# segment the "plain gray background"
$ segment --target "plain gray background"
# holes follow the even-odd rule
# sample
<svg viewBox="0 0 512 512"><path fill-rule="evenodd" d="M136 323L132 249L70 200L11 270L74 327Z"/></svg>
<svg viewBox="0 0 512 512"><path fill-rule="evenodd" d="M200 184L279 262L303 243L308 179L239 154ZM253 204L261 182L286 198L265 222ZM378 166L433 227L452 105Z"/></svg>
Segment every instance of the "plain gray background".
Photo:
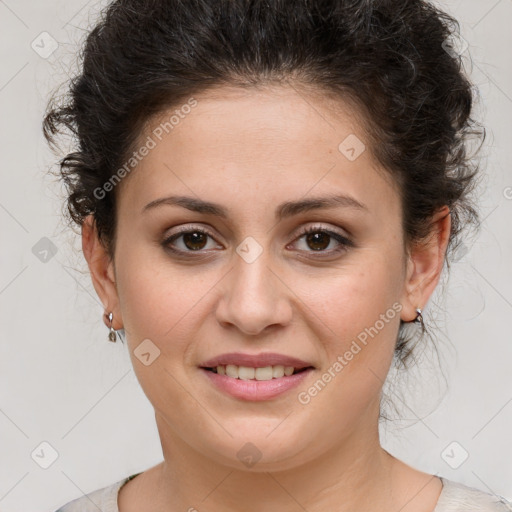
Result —
<svg viewBox="0 0 512 512"><path fill-rule="evenodd" d="M152 409L134 376L125 344L107 342L108 331L102 321L103 308L94 291L80 252L80 240L64 224L61 215L62 201L60 186L44 175L56 158L47 148L41 132L41 121L49 93L73 71L79 44L103 2L76 0L0 0L1 65L0 70L1 139L0 208L1 243L0 306L1 331L0 358L0 512L52 511L65 502L160 462L161 452ZM467 68L481 95L480 115L489 132L481 155L487 177L479 193L483 224L479 237L464 244L443 293L439 287L426 309L425 321L438 324L437 340L447 384L429 353L400 392L389 391L394 402L401 407L402 419L382 426L383 445L392 453L413 466L512 499L512 338L510 330L512 307L512 129L512 72L510 54L512 47L512 0L459 0L440 4L459 19L473 61ZM446 313L433 315L436 302Z"/></svg>

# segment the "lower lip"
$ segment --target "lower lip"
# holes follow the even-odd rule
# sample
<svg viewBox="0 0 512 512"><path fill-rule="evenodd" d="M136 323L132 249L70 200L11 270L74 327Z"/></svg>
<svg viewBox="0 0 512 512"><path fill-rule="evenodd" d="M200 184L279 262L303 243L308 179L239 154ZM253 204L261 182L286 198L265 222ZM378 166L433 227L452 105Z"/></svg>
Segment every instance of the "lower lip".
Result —
<svg viewBox="0 0 512 512"><path fill-rule="evenodd" d="M265 381L235 379L224 375L220 375L214 372L201 368L200 369L204 375L220 390L232 396L243 400L258 401L269 400L282 394L296 387L309 375L313 368L311 368L295 374Z"/></svg>

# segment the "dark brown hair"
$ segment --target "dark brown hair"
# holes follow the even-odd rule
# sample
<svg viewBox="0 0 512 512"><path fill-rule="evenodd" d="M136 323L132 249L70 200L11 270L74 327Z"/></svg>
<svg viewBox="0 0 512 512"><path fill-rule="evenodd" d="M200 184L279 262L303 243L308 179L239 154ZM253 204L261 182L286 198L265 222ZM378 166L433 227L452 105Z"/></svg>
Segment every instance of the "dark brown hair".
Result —
<svg viewBox="0 0 512 512"><path fill-rule="evenodd" d="M469 198L479 168L468 150L470 140L486 135L472 116L474 93L453 44L459 29L457 21L428 2L420 0L116 0L105 9L99 22L88 34L83 50L80 74L71 79L67 94L49 103L42 129L52 147L58 134L68 129L75 138L76 150L60 160L60 173L69 193L67 205L71 221L80 225L86 216L93 213L99 236L110 254L114 255L116 216L116 188L100 199L94 194L127 159L145 123L155 115L193 95L223 85L246 87L292 83L358 103L371 138L371 150L399 186L402 204L404 239L409 243L423 241L430 232L430 219L437 209L447 204L451 212L452 230L445 262L448 267L450 255L460 242L462 227L478 223L478 213ZM396 346L396 360L404 364L412 352L413 342L404 335L406 326L402 323Z"/></svg>

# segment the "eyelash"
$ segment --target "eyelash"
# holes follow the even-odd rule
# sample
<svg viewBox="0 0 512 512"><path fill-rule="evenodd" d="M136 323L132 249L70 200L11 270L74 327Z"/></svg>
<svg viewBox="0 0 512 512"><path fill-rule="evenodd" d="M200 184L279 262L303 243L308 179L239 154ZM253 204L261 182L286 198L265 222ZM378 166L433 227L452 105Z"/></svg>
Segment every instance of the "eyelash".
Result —
<svg viewBox="0 0 512 512"><path fill-rule="evenodd" d="M339 244L338 248L327 251L323 250L317 251L311 250L306 252L310 252L318 254L331 256L342 252L347 251L347 249L356 246L353 242L344 236L334 231L326 229L320 226L311 226L301 231L294 241L294 242L311 233L322 233L327 235L336 240ZM203 250L194 251L190 250L184 251L180 249L172 248L170 244L185 234L194 233L198 232L208 236L213 239L213 237L208 231L198 227L196 228L185 227L183 228L179 228L178 232L165 239L162 244L165 248L175 254L182 256L190 254L193 257L201 257ZM321 258L326 256L313 256L316 258Z"/></svg>

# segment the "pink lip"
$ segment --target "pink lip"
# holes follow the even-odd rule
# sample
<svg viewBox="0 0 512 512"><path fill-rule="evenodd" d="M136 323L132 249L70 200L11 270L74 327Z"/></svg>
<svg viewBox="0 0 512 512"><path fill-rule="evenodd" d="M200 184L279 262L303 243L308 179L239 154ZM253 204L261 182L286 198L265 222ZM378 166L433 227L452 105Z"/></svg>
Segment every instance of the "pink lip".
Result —
<svg viewBox="0 0 512 512"><path fill-rule="evenodd" d="M210 371L204 368L200 368L201 373L205 375L218 389L238 399L253 401L260 401L269 400L298 386L313 370L313 368L309 368L299 373L266 381L248 380L244 380L233 378Z"/></svg>
<svg viewBox="0 0 512 512"><path fill-rule="evenodd" d="M261 367L281 365L287 367L292 366L297 369L312 367L312 364L296 358L272 352L253 355L241 353L226 353L213 358L199 365L202 368L213 368L219 366L231 365L252 367L256 368Z"/></svg>

